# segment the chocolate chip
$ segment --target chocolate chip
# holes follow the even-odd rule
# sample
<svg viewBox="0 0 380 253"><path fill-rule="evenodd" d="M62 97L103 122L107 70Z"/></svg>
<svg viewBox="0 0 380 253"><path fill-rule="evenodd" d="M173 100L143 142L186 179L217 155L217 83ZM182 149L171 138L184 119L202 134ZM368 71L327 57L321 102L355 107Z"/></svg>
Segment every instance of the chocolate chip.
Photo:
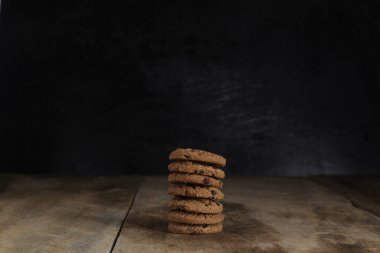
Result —
<svg viewBox="0 0 380 253"><path fill-rule="evenodd" d="M215 192L217 191L212 190L211 189L211 194L214 195L218 194Z"/></svg>
<svg viewBox="0 0 380 253"><path fill-rule="evenodd" d="M202 227L205 228L209 225L203 224Z"/></svg>
<svg viewBox="0 0 380 253"><path fill-rule="evenodd" d="M210 184L210 180L208 178L204 178L203 181L204 184L209 185Z"/></svg>
<svg viewBox="0 0 380 253"><path fill-rule="evenodd" d="M191 157L188 155L184 155L185 158L188 159Z"/></svg>

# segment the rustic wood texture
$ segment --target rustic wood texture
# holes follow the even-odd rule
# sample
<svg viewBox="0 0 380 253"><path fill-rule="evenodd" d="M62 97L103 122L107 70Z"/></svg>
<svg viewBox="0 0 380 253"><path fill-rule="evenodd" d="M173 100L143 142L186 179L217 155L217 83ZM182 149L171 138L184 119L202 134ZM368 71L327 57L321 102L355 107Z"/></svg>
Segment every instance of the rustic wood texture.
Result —
<svg viewBox="0 0 380 253"><path fill-rule="evenodd" d="M145 180L136 197L114 249L116 253L141 252L186 252L199 253L206 252L210 253L215 252L297 253L315 253L380 252L380 220L377 216L353 206L350 201L324 187L306 179L264 178L252 179L242 178L225 180L223 191L226 197L224 202L226 219L224 223L224 232L220 234L199 236L195 235L181 235L168 233L166 216L167 210L166 204L169 199L167 192L167 179L160 177L152 177Z"/></svg>
<svg viewBox="0 0 380 253"><path fill-rule="evenodd" d="M320 176L318 177L311 177L314 181L326 186L351 200L354 205L362 209L367 210L380 217L380 176L354 176L356 177L348 176Z"/></svg>
<svg viewBox="0 0 380 253"><path fill-rule="evenodd" d="M0 175L0 252L4 253L45 252L102 252L107 253L111 251L116 237L140 183L141 179L137 177L116 177L68 178L62 177L58 178Z"/></svg>

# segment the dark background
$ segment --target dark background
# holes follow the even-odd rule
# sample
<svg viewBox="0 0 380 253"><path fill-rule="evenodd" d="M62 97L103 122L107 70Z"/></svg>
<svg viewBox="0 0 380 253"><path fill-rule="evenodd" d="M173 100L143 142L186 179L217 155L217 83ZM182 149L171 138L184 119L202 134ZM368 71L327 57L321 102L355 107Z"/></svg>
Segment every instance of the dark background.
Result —
<svg viewBox="0 0 380 253"><path fill-rule="evenodd" d="M0 31L0 172L80 174L166 174L167 154L176 147L191 147L209 150L226 156L228 160L227 175L295 175L302 176L318 174L380 174L379 85L378 75L379 37L379 0L337 1L226 0L144 1L52 1L2 0Z"/></svg>

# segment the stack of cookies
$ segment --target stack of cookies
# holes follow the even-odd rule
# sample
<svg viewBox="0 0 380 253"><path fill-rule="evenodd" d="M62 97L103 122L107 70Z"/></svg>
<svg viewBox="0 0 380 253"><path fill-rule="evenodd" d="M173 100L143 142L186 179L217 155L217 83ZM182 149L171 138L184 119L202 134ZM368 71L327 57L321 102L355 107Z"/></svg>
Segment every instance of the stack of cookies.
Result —
<svg viewBox="0 0 380 253"><path fill-rule="evenodd" d="M223 204L219 202L225 197L221 191L222 185L221 179L226 175L222 169L226 164L226 159L221 156L209 152L192 149L177 149L169 155L170 163L168 166L170 173L168 178L169 184L168 194L175 195L169 204L170 210L168 215L169 223L168 230L173 233L192 234L208 234L221 232L223 228L221 223L224 219L223 210Z"/></svg>

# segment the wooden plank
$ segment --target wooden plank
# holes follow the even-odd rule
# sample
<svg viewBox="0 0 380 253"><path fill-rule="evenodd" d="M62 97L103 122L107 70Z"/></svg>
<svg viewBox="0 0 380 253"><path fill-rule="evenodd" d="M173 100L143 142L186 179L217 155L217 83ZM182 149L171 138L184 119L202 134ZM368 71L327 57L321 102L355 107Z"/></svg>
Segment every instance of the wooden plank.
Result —
<svg viewBox="0 0 380 253"><path fill-rule="evenodd" d="M348 176L319 176L311 178L316 182L326 186L351 200L356 207L367 210L380 217L380 176L354 176L356 177Z"/></svg>
<svg viewBox="0 0 380 253"><path fill-rule="evenodd" d="M59 178L1 175L0 180L0 252L8 253L29 252L102 252L106 253L110 252L121 225L130 206L141 181L139 177L116 177L106 178L102 177L72 178Z"/></svg>
<svg viewBox="0 0 380 253"><path fill-rule="evenodd" d="M222 234L208 235L180 235L168 233L166 215L167 211L166 204L169 199L166 178L156 177L151 177L144 182L137 195L133 206L130 211L114 249L115 253L140 252L190 252L194 253L233 252L266 252L289 253L306 252L315 253L380 252L380 219L370 213L353 207L349 201L341 196L332 192L326 188L306 179L282 178L238 178L225 180L223 191L226 195L225 204L225 211L226 219L224 223L225 230Z"/></svg>

